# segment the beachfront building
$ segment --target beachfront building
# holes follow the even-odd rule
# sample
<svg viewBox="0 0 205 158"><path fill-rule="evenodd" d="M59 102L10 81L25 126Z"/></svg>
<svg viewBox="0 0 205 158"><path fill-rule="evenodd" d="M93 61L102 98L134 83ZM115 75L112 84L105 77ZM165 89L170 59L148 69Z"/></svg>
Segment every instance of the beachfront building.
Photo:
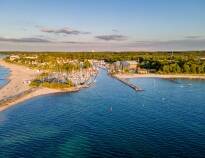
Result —
<svg viewBox="0 0 205 158"><path fill-rule="evenodd" d="M121 62L123 70L136 71L136 70L139 65L139 63L135 61L123 61Z"/></svg>
<svg viewBox="0 0 205 158"><path fill-rule="evenodd" d="M148 74L150 72L146 69L138 68L137 71L138 74Z"/></svg>
<svg viewBox="0 0 205 158"><path fill-rule="evenodd" d="M113 64L113 68L115 72L121 72L122 70L122 66L120 61L115 62Z"/></svg>
<svg viewBox="0 0 205 158"><path fill-rule="evenodd" d="M117 61L109 65L109 69L108 69L110 73L121 73L126 72L135 73L142 74L155 73L156 71L156 69L147 69L140 67L140 66L139 62L135 61Z"/></svg>
<svg viewBox="0 0 205 158"><path fill-rule="evenodd" d="M114 63L110 65L110 69L111 67L112 71L117 72L125 72L123 71L132 72L136 72L137 68L139 67L139 63L135 61L118 61L114 62Z"/></svg>
<svg viewBox="0 0 205 158"><path fill-rule="evenodd" d="M9 57L10 61L12 61L18 59L19 59L21 58L17 55L12 55Z"/></svg>
<svg viewBox="0 0 205 158"><path fill-rule="evenodd" d="M148 72L151 73L156 73L158 71L155 69L149 69Z"/></svg>
<svg viewBox="0 0 205 158"><path fill-rule="evenodd" d="M93 60L88 60L91 64L92 62L92 65L103 68L105 68L106 64L104 60L97 60L91 59Z"/></svg>
<svg viewBox="0 0 205 158"><path fill-rule="evenodd" d="M203 57L199 59L202 61L205 61L205 57Z"/></svg>
<svg viewBox="0 0 205 158"><path fill-rule="evenodd" d="M25 59L32 59L33 60L38 58L36 54L35 56L26 56Z"/></svg>

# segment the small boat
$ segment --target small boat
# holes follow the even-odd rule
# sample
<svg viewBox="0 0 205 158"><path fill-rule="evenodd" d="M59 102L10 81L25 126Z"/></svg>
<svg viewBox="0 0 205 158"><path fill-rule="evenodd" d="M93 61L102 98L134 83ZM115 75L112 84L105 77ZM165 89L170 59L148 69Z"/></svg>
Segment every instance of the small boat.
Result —
<svg viewBox="0 0 205 158"><path fill-rule="evenodd" d="M110 108L110 112L112 112L112 105Z"/></svg>

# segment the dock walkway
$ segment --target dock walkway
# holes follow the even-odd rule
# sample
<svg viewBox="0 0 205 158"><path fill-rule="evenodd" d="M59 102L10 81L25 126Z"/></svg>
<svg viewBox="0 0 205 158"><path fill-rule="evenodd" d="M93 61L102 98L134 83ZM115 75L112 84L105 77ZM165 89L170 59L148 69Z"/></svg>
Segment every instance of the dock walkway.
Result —
<svg viewBox="0 0 205 158"><path fill-rule="evenodd" d="M129 81L125 79L121 79L115 76L111 76L123 83L136 91L145 91L138 86L129 82Z"/></svg>

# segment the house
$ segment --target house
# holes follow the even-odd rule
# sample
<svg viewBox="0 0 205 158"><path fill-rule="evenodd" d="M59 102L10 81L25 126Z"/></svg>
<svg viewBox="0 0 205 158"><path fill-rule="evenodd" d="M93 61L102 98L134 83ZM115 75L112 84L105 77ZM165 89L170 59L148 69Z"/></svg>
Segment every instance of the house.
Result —
<svg viewBox="0 0 205 158"><path fill-rule="evenodd" d="M117 61L113 63L114 67L115 70L118 71L122 69L121 64L121 62L119 61Z"/></svg>
<svg viewBox="0 0 205 158"><path fill-rule="evenodd" d="M109 73L113 73L116 72L115 67L112 63L111 65L110 63L108 71Z"/></svg>
<svg viewBox="0 0 205 158"><path fill-rule="evenodd" d="M199 59L202 61L205 61L205 57L203 57Z"/></svg>
<svg viewBox="0 0 205 158"><path fill-rule="evenodd" d="M29 56L25 57L25 59L37 59L39 57L35 56Z"/></svg>
<svg viewBox="0 0 205 158"><path fill-rule="evenodd" d="M123 69L133 70L136 70L139 64L138 62L134 61L123 61L121 62Z"/></svg>
<svg viewBox="0 0 205 158"><path fill-rule="evenodd" d="M138 68L137 71L138 74L148 74L148 70L146 69L144 69Z"/></svg>
<svg viewBox="0 0 205 158"><path fill-rule="evenodd" d="M158 71L155 69L149 69L148 72L151 73L156 73Z"/></svg>
<svg viewBox="0 0 205 158"><path fill-rule="evenodd" d="M8 58L12 61L16 59L20 59L21 58L17 55L12 55Z"/></svg>
<svg viewBox="0 0 205 158"><path fill-rule="evenodd" d="M117 61L115 62L109 66L109 69L114 72L120 72L125 71L132 72L136 72L137 68L139 67L139 63L135 61Z"/></svg>

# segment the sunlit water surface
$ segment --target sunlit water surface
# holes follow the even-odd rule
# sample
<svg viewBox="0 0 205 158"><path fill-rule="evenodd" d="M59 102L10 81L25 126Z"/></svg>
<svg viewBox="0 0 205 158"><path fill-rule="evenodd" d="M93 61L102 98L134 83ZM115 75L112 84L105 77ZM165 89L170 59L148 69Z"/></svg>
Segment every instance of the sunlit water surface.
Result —
<svg viewBox="0 0 205 158"><path fill-rule="evenodd" d="M0 88L8 82L6 79L7 78L9 74L9 70L4 67L0 65Z"/></svg>
<svg viewBox="0 0 205 158"><path fill-rule="evenodd" d="M144 88L145 92L136 92L118 81L107 76L105 71L101 71L100 75L98 76L96 84L90 88L74 93L53 95L37 97L13 107L5 111L0 113L0 158L8 158L21 157L32 158L43 158L60 157L64 158L75 157L103 157L107 158L112 157L131 157L135 158L140 157L195 157L199 158L205 156L205 82L197 80L177 80L173 81L160 79L134 79L130 81Z"/></svg>

